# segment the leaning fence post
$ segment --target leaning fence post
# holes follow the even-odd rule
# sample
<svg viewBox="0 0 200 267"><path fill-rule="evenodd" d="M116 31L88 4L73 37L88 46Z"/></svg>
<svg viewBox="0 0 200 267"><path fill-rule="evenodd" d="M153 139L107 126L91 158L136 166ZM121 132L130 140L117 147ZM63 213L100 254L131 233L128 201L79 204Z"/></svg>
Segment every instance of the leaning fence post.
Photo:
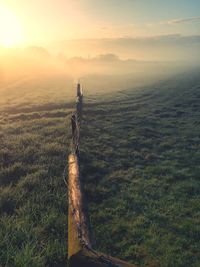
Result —
<svg viewBox="0 0 200 267"><path fill-rule="evenodd" d="M77 89L76 112L71 116L72 138L71 148L71 152L68 158L68 164L69 168L68 173L69 173L68 182L68 199L69 203L68 218L68 254L69 266L73 266L71 262L71 258L82 250L84 246L91 247L89 228L89 224L87 216L86 207L83 191L81 177L80 179L78 149L79 145L80 131L81 118L82 110L82 92L80 84L78 84Z"/></svg>
<svg viewBox="0 0 200 267"><path fill-rule="evenodd" d="M79 161L79 155L78 151L80 135L80 130L82 111L82 102L83 96L80 83L78 83L77 87L77 91L76 112L72 115L71 120L72 134L71 151L68 160L68 200L69 204L68 211L68 267L73 267L135 267L135 265L130 264L112 257L97 252L93 250L90 238L89 220L88 219L86 209L86 202L84 196L84 192L80 174Z"/></svg>

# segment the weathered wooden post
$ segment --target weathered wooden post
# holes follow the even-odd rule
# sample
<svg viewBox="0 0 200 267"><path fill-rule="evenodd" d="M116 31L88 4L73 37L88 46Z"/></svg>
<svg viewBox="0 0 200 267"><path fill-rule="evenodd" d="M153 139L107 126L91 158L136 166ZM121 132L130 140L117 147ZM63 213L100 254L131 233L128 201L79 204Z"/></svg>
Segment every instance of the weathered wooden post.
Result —
<svg viewBox="0 0 200 267"><path fill-rule="evenodd" d="M80 178L79 166L78 157L76 154L69 154L69 181L68 186L69 206L68 229L68 258L69 258L79 252L83 249L83 245L88 247L91 246L89 229L89 225L87 215L85 201L83 193L83 190Z"/></svg>
<svg viewBox="0 0 200 267"><path fill-rule="evenodd" d="M68 214L68 267L73 267L136 267L135 266L122 261L117 259L97 252L92 249L90 236L89 223L86 210L86 202L84 196L84 192L80 174L79 163L78 149L80 134L80 128L82 109L82 100L83 96L80 84L77 84L77 90L76 113L72 115L71 119L72 131L72 137L71 152L68 159L69 170L68 185L68 199L69 203Z"/></svg>
<svg viewBox="0 0 200 267"><path fill-rule="evenodd" d="M83 95L82 88L80 84L81 83L78 83L77 87L77 91L76 106L77 114L79 123L81 123L82 115L82 109Z"/></svg>
<svg viewBox="0 0 200 267"><path fill-rule="evenodd" d="M83 250L83 246L90 247L91 245L89 233L89 225L87 216L86 207L80 175L79 168L78 148L80 135L80 128L82 109L82 91L79 83L77 86L76 112L71 118L72 136L71 152L68 159L69 170L68 187L69 208L68 215L68 252L69 266L75 266L72 262L72 258L76 257L77 253Z"/></svg>
<svg viewBox="0 0 200 267"><path fill-rule="evenodd" d="M79 82L77 85L77 97L82 97L83 93L82 92L82 88Z"/></svg>

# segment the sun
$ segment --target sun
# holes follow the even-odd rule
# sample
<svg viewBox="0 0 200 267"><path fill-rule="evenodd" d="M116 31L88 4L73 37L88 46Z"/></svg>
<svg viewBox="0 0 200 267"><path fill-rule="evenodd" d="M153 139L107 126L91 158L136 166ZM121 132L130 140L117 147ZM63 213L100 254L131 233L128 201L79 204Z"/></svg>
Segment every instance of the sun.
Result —
<svg viewBox="0 0 200 267"><path fill-rule="evenodd" d="M0 46L10 47L15 46L21 43L22 41L22 28L18 19L14 13L12 13L12 11L5 7L0 5Z"/></svg>

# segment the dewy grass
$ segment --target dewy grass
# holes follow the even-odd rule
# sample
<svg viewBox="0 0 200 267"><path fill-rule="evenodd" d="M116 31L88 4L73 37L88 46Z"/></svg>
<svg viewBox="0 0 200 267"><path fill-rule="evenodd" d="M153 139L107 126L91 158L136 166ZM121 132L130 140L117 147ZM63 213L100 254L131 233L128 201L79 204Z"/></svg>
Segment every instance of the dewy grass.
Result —
<svg viewBox="0 0 200 267"><path fill-rule="evenodd" d="M68 114L70 114L73 103L70 104L66 96L66 105L62 104L55 105L50 103L42 109L42 101L32 108L33 116L31 115L29 107L22 114L23 99L18 99L21 106L19 117L16 110L14 116L12 112L9 114L6 110L14 111L10 105L6 106L4 116L1 122L0 145L1 170L0 175L0 249L0 265L5 266L66 266L67 228L67 191L62 178L68 152L70 127ZM48 108L50 109L48 117Z"/></svg>
<svg viewBox="0 0 200 267"><path fill-rule="evenodd" d="M92 103L85 95L80 149L82 177L85 185L93 235L96 249L106 253L142 266L181 267L185 266L198 267L200 262L199 253L200 246L199 201L200 184L199 180L200 174L199 162L200 158L200 80L197 72L186 76L181 76L138 90L129 90L96 97L94 93ZM48 92L38 89L32 92L33 102L28 97L27 84L22 85L22 90L17 99L17 93L13 90L14 103L2 103L1 108L2 114L0 118L0 238L0 266L66 266L67 253L67 190L63 181L63 171L66 164L70 138L70 114L74 104L74 95L64 90L52 94L48 101ZM54 79L51 91L58 85ZM45 102L40 96L44 94Z"/></svg>
<svg viewBox="0 0 200 267"><path fill-rule="evenodd" d="M200 144L200 125L197 118L200 117L200 81L197 74L192 74L189 81L187 76L180 80L176 78L167 82L139 92L127 91L127 95L115 104L115 96L112 103L99 103L91 108L88 102L84 110L84 122L82 128L82 143L81 147L82 173L87 192L93 233L97 249L140 265L145 266L198 266L200 262L199 254L200 244L199 192L200 188L198 159Z"/></svg>

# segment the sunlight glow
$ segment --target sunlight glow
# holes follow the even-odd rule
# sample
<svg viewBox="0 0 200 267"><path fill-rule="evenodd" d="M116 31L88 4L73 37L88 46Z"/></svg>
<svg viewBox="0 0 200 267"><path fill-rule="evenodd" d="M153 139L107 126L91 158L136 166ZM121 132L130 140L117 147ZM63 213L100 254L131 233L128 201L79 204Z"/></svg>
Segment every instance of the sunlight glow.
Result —
<svg viewBox="0 0 200 267"><path fill-rule="evenodd" d="M22 28L18 19L12 12L12 11L3 6L0 5L0 44L1 46L10 47L15 46L21 43L22 41Z"/></svg>

